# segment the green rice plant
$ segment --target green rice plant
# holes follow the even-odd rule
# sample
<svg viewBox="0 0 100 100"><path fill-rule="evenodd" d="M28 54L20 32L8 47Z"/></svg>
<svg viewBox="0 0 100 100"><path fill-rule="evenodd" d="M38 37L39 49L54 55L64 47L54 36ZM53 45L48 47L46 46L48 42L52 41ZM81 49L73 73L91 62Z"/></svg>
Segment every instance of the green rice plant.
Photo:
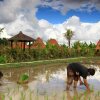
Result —
<svg viewBox="0 0 100 100"><path fill-rule="evenodd" d="M78 95L78 99L81 100L81 99L84 94L83 93L79 93Z"/></svg>
<svg viewBox="0 0 100 100"><path fill-rule="evenodd" d="M89 97L88 100L91 100L91 97Z"/></svg>
<svg viewBox="0 0 100 100"><path fill-rule="evenodd" d="M44 100L49 100L49 99L48 95L45 95L44 98Z"/></svg>
<svg viewBox="0 0 100 100"><path fill-rule="evenodd" d="M77 97L75 96L74 95L73 100L77 100Z"/></svg>
<svg viewBox="0 0 100 100"><path fill-rule="evenodd" d="M36 99L34 100L39 100L38 89L37 90L36 95Z"/></svg>
<svg viewBox="0 0 100 100"><path fill-rule="evenodd" d="M97 94L99 94L97 96L99 97L100 96L100 92L99 90Z"/></svg>
<svg viewBox="0 0 100 100"><path fill-rule="evenodd" d="M92 84L91 91L92 93L94 90L94 86Z"/></svg>
<svg viewBox="0 0 100 100"><path fill-rule="evenodd" d="M25 73L21 75L19 79L18 83L26 83L28 81L29 77L26 73Z"/></svg>
<svg viewBox="0 0 100 100"><path fill-rule="evenodd" d="M17 85L17 90L19 93L19 85Z"/></svg>
<svg viewBox="0 0 100 100"><path fill-rule="evenodd" d="M21 95L21 99L19 100L25 100L25 95L22 90Z"/></svg>
<svg viewBox="0 0 100 100"><path fill-rule="evenodd" d="M3 93L1 96L1 100L5 100L5 95Z"/></svg>
<svg viewBox="0 0 100 100"><path fill-rule="evenodd" d="M28 100L32 100L32 91L30 91L29 97L30 99Z"/></svg>
<svg viewBox="0 0 100 100"><path fill-rule="evenodd" d="M12 97L10 95L9 100L12 100Z"/></svg>
<svg viewBox="0 0 100 100"><path fill-rule="evenodd" d="M66 98L64 92L63 95L62 100L65 100Z"/></svg>
<svg viewBox="0 0 100 100"><path fill-rule="evenodd" d="M57 94L55 92L53 95L54 100L56 100Z"/></svg>
<svg viewBox="0 0 100 100"><path fill-rule="evenodd" d="M7 87L7 91L9 92L7 92L9 96L10 93L10 89L11 88Z"/></svg>
<svg viewBox="0 0 100 100"><path fill-rule="evenodd" d="M17 87L16 89L15 87L12 91L13 94L15 95Z"/></svg>
<svg viewBox="0 0 100 100"><path fill-rule="evenodd" d="M100 99L100 91L99 91L95 94L95 98L96 100L99 96Z"/></svg>

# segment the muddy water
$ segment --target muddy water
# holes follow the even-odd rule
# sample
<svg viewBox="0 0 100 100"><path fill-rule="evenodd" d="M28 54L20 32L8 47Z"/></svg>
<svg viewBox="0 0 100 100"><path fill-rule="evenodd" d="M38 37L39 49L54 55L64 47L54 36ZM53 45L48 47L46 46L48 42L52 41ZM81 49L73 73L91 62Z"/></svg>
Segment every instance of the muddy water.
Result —
<svg viewBox="0 0 100 100"><path fill-rule="evenodd" d="M83 100L84 100L85 97L84 96L85 94L84 93L86 89L84 85L82 86L78 85L76 90L72 89L74 88L72 86L69 92L67 91L66 93L66 84L67 74L66 65L58 64L59 65L54 64L56 65L43 66L43 65L36 67L29 67L15 68L1 69L1 70L4 74L4 78L2 80L2 84L4 84L0 86L0 93L3 95L5 95L5 100L9 100L9 98L12 98L14 100L20 100L22 99L20 98L25 98L21 100L24 100L59 100L77 100L72 98L76 97L80 98ZM93 94L86 94L86 97L88 97L88 96L92 98L91 100L94 100L95 98L95 94L99 96L96 100L99 100L100 95L96 92L100 91L100 66L98 65L91 65L92 66L90 67L95 67L97 71L96 71L95 75L91 77L92 76L88 77L88 82L91 88L92 89L95 91L91 93ZM29 76L29 80L28 84L25 84L21 85L17 84L19 77L22 73L27 73ZM86 66L90 66L90 65L86 65Z"/></svg>

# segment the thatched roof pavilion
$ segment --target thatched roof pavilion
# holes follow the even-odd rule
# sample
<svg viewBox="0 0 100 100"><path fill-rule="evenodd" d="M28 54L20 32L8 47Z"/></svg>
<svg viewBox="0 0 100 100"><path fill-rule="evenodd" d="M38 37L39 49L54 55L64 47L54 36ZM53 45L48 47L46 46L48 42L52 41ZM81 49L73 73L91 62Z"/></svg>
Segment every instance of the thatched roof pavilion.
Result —
<svg viewBox="0 0 100 100"><path fill-rule="evenodd" d="M16 35L10 38L9 40L11 43L11 48L13 48L13 42L15 42L20 43L20 47L24 49L22 50L25 50L25 43L28 42L29 42L29 50L30 48L30 42L33 42L34 40L34 39L22 33L22 31L20 31L19 34ZM18 46L18 45L19 44L15 45Z"/></svg>

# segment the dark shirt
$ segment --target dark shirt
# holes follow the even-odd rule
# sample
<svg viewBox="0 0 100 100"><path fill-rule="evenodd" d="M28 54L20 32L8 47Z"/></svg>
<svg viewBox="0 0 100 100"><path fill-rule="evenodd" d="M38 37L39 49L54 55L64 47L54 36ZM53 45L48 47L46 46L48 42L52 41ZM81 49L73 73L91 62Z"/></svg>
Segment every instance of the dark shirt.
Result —
<svg viewBox="0 0 100 100"><path fill-rule="evenodd" d="M88 68L87 68L79 63L72 63L68 65L68 69L69 67L76 75L76 73L80 75L78 76L82 76L85 80L88 75Z"/></svg>

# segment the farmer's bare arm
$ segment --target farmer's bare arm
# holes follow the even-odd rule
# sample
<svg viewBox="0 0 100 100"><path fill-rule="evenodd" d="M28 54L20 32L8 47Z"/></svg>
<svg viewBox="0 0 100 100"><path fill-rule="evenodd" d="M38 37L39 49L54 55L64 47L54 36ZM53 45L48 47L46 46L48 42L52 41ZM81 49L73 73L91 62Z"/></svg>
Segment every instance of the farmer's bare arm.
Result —
<svg viewBox="0 0 100 100"><path fill-rule="evenodd" d="M89 92L90 90L89 86L87 80L87 79L82 79L84 80L84 84L86 87Z"/></svg>
<svg viewBox="0 0 100 100"><path fill-rule="evenodd" d="M82 82L80 75L79 77L80 85L81 85L85 84Z"/></svg>

